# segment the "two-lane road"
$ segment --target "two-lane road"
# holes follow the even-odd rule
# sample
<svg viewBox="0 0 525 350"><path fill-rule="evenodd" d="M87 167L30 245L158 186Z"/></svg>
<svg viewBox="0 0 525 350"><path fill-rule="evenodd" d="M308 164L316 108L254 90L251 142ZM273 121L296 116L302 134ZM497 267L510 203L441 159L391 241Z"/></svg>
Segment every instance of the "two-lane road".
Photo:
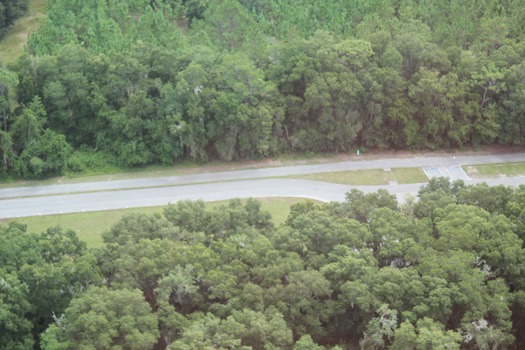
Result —
<svg viewBox="0 0 525 350"><path fill-rule="evenodd" d="M311 198L323 201L344 201L344 194L352 188L356 188L365 192L373 192L380 188L387 189L401 200L409 193L416 194L422 184L373 186L353 186L295 179L270 179L274 177L338 171L383 168L438 166L516 162L525 161L525 152L512 154L445 157L420 157L349 161L336 163L306 165L223 172L218 172L181 176L127 180L94 182L73 184L11 188L0 189L0 219L7 218L135 207L163 205L183 199L221 200L234 198L282 196ZM525 177L485 180L491 185L501 184L514 185L525 184ZM469 183L482 182L478 180Z"/></svg>
<svg viewBox="0 0 525 350"><path fill-rule="evenodd" d="M73 184L4 188L0 188L0 198L7 198L49 195L53 194L116 190L123 189L186 185L193 184L226 181L256 179L296 175L339 171L373 169L409 167L436 167L454 165L485 164L512 162L525 162L525 153L513 153L509 154L479 155L473 156L437 157L433 156L425 157L420 156L416 157L378 159L368 160L364 157L356 160L332 163L253 169L247 170L206 173L178 176L108 181L77 183Z"/></svg>

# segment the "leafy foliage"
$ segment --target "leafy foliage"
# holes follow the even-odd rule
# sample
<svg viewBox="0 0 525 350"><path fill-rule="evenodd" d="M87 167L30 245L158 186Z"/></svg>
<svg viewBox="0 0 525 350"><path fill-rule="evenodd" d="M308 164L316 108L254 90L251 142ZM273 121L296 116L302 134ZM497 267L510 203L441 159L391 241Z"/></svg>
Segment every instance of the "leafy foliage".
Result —
<svg viewBox="0 0 525 350"><path fill-rule="evenodd" d="M271 156L283 152L347 152L354 148L387 148L432 149L500 143L514 145L524 144L523 109L523 28L525 8L519 1L487 0L454 0L436 3L428 1L338 0L321 3L310 0L277 1L273 0L255 1L160 0L108 1L91 0L73 4L64 0L48 2L48 17L38 32L32 34L28 43L28 53L8 68L18 76L18 86L3 79L14 74L0 74L0 96L6 96L7 87L16 88L19 110L12 111L0 100L0 116L4 116L2 143L2 176L40 177L60 174L63 168L47 171L42 155L22 154L28 143L21 143L17 121L27 119L26 109L35 98L40 98L47 119L43 127L64 135L73 149L105 155L104 168L109 164L128 167L156 164L170 165L185 159L204 161L210 159L231 160ZM72 168L94 171L77 162ZM15 141L15 153L11 149L11 141Z"/></svg>
<svg viewBox="0 0 525 350"><path fill-rule="evenodd" d="M61 349L94 347L98 349L104 349L123 348L133 350L152 348L158 338L157 321L149 307L138 290L109 290L103 287L92 287L88 291L72 301L65 311L64 317L59 320L57 324L51 325L43 335L42 340L45 349Z"/></svg>
<svg viewBox="0 0 525 350"><path fill-rule="evenodd" d="M63 312L73 297L83 292L92 284L101 282L101 276L94 255L87 251L85 243L80 241L74 232L69 230L65 231L58 227L50 228L45 232L38 234L26 232L26 227L16 223L0 226L0 307L2 311L0 319L1 338L0 349L30 349L34 343L38 344L38 336L45 330L55 317Z"/></svg>
<svg viewBox="0 0 525 350"><path fill-rule="evenodd" d="M25 348L34 343L45 349L75 349L96 344L97 348L162 349L170 347L181 348L300 349L359 348L383 349L470 348L508 348L523 341L525 273L525 254L521 213L523 188L489 187L485 185L467 186L442 179L433 181L421 191L420 200L413 206L400 210L388 192L365 194L355 191L347 194L347 201L319 206L308 202L294 205L286 222L277 228L273 226L267 213L261 212L259 202L235 200L210 210L201 202L182 201L167 208L162 215L133 214L125 217L104 234L104 247L89 252L72 232L53 227L40 235L26 233L23 226L12 224L0 227L0 299L2 342L14 348Z"/></svg>

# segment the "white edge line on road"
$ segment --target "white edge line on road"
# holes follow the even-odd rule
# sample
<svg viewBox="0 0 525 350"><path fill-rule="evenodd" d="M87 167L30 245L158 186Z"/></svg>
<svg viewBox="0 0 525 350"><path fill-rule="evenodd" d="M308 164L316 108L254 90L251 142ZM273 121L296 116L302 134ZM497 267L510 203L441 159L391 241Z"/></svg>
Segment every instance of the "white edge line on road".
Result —
<svg viewBox="0 0 525 350"><path fill-rule="evenodd" d="M469 181L471 180L467 173L465 172L462 166L463 165L459 165L460 170L461 170L468 181Z"/></svg>
<svg viewBox="0 0 525 350"><path fill-rule="evenodd" d="M432 179L431 178L427 172L425 168L427 167L422 167L422 169L427 177L428 179Z"/></svg>
<svg viewBox="0 0 525 350"><path fill-rule="evenodd" d="M446 167L444 168L449 175L448 178L449 180L454 181L456 180L456 177L451 173L453 172L451 172L449 167Z"/></svg>

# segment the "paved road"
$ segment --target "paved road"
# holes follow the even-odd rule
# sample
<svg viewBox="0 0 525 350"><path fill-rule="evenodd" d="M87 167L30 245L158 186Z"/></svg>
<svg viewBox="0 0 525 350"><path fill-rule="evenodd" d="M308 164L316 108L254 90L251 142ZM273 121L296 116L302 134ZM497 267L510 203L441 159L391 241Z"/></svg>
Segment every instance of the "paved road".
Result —
<svg viewBox="0 0 525 350"><path fill-rule="evenodd" d="M525 154L507 155L463 157L422 157L334 163L292 167L271 168L230 172L213 173L174 177L75 184L4 189L0 191L0 219L7 218L123 208L163 205L183 199L223 200L238 197L261 197L282 196L311 198L323 201L344 201L344 194L353 187L367 193L383 188L396 195L401 201L409 194L416 194L422 184L373 186L352 186L296 179L256 179L262 177L290 175L308 173L390 167L442 166L448 164L469 164L496 163L514 161L525 161ZM525 177L486 180L491 185L515 185L525 184ZM482 182L482 180L475 180L468 183ZM209 182L227 180L229 182ZM88 193L78 192L99 191Z"/></svg>
<svg viewBox="0 0 525 350"><path fill-rule="evenodd" d="M303 197L326 201L342 201L349 186L304 180L280 179L263 179L261 180L235 181L220 183L211 183L157 188L135 189L118 191L86 193L43 197L9 199L0 201L0 218L5 218L21 216L44 215L58 213L66 213L135 207L158 206L184 199L223 200L233 198L282 196Z"/></svg>
<svg viewBox="0 0 525 350"><path fill-rule="evenodd" d="M186 185L191 184L275 177L304 174L339 171L386 168L413 167L440 167L454 165L482 164L512 162L525 162L525 153L508 154L444 157L415 157L368 160L364 157L360 160L321 164L267 168L248 170L206 173L181 176L95 182L72 184L8 188L0 189L0 199L7 198L48 195L53 194L70 193L153 187Z"/></svg>

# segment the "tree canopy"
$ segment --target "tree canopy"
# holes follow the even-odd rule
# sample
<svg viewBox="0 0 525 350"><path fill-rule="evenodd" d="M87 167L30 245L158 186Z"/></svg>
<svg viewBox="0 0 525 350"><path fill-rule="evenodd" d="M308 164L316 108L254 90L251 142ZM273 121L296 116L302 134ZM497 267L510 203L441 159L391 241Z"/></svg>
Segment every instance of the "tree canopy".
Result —
<svg viewBox="0 0 525 350"><path fill-rule="evenodd" d="M0 79L0 95L9 88L16 90L18 109L10 112L8 105L0 103L0 115L13 114L4 123L0 138L0 151L3 155L0 172L4 176L37 178L100 167L107 164L129 167L157 164L170 165L182 160L205 161L209 159L230 160L265 157L287 152L346 152L356 148L431 149L496 144L523 145L525 141L523 118L523 76L525 5L519 1L490 0L402 1L380 0L325 1L297 0L283 2L274 0L181 1L177 0L90 1L76 2L58 0L47 3L47 18L39 30L30 36L25 55L7 68L18 77L18 86ZM34 150L36 144L49 142L45 140L31 142L20 136L17 125L27 120L27 110L36 99L41 102L45 117L39 125L60 149L61 158L51 160Z"/></svg>
<svg viewBox="0 0 525 350"><path fill-rule="evenodd" d="M133 214L126 216L103 234L104 246L88 250L73 232L54 227L40 234L26 232L25 227L15 223L0 227L0 334L2 349L29 349L35 346L45 350L97 348L104 349L192 349L196 348L243 349L507 349L525 342L525 254L521 213L525 188L489 187L485 185L467 186L442 179L430 181L414 204L399 206L388 192L364 194L354 190L347 194L347 202L320 205L309 202L295 203L285 223L275 226L256 200L238 200L210 209L201 201L182 201L167 207L162 215Z"/></svg>

